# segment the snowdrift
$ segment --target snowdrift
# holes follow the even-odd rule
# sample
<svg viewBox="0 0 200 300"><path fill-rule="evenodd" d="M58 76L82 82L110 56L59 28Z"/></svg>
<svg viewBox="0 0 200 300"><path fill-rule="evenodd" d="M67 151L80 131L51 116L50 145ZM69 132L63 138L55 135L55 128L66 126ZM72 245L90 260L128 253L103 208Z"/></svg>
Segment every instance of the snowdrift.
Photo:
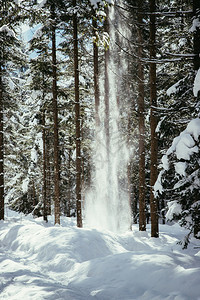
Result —
<svg viewBox="0 0 200 300"><path fill-rule="evenodd" d="M133 231L122 234L115 234L111 232L85 228L76 228L74 219L62 218L61 226L53 226L53 219L47 224L40 219L34 219L30 216L10 215L5 220L0 222L0 300L17 300L21 299L40 300L44 299L53 300L88 300L92 299L107 300L131 300L135 299L150 300L191 300L200 299L200 288L199 284L200 272L200 242L194 239L187 250L182 250L181 246L176 243L187 233L176 224L172 226L166 225L160 226L160 239L150 238L149 227L147 232L138 232L137 224L133 226Z"/></svg>

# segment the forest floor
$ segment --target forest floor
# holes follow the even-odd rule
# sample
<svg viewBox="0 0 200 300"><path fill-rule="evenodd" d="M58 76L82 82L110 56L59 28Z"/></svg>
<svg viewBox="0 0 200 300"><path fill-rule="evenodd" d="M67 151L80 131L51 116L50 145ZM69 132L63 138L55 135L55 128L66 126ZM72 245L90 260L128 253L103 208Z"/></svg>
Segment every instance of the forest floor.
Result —
<svg viewBox="0 0 200 300"><path fill-rule="evenodd" d="M88 300L92 299L107 300L132 300L136 299L147 300L195 300L200 299L200 287L199 283L200 273L200 241L192 239L188 249L184 250L177 243L187 232L178 225L160 225L160 238L150 238L150 226L146 232L138 232L138 226L134 225L132 231L121 234L85 228L76 228L75 218L61 218L61 226L53 226L53 219L46 224L41 218L35 219L31 216L26 216L8 211L5 220L0 222L0 300L7 300Z"/></svg>

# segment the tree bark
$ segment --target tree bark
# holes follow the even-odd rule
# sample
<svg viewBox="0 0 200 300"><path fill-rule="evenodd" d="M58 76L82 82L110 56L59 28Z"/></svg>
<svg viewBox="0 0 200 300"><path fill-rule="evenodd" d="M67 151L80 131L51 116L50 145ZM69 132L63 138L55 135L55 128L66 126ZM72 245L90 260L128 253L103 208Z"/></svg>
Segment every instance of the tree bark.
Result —
<svg viewBox="0 0 200 300"><path fill-rule="evenodd" d="M53 107L54 129L54 206L55 224L60 224L60 199L59 180L59 147L58 126L58 114L57 93L57 71L56 50L56 39L55 10L55 6L53 3L51 7L52 19L52 62L53 84L52 88L53 100Z"/></svg>
<svg viewBox="0 0 200 300"><path fill-rule="evenodd" d="M157 178L157 160L158 146L156 130L157 124L157 118L155 109L157 105L156 80L156 63L152 62L150 64L150 118L151 140L151 152L150 175L150 199L151 221L151 237L159 237L158 220L158 207L157 200L154 196L153 191L153 187ZM156 27L155 8L156 10L155 0L150 0L150 59L152 60L156 58Z"/></svg>
<svg viewBox="0 0 200 300"><path fill-rule="evenodd" d="M146 231L146 225L145 204L145 139L145 131L144 108L144 68L143 64L140 59L138 62L138 98L139 120L139 230L142 231ZM143 57L143 50L142 46L143 42L143 30L142 26L143 21L142 8L142 3L140 0L138 3L138 57L141 58Z"/></svg>
<svg viewBox="0 0 200 300"><path fill-rule="evenodd" d="M196 29L194 33L194 39L193 37L194 42L193 43L195 57L194 55L194 67L195 73L199 70L200 66L200 28L198 27L196 27ZM200 1L198 0L193 0L193 14L194 18L198 18L199 21L200 19ZM194 225L194 237L199 238L200 226L199 222L196 221ZM199 212L197 208L194 215L199 216ZM198 95L197 101L199 101L200 92Z"/></svg>
<svg viewBox="0 0 200 300"><path fill-rule="evenodd" d="M50 137L49 132L46 132L46 190L47 208L47 215L51 215L51 200L52 196L51 189L51 181L52 183L51 176L51 170L50 153L51 146L50 141Z"/></svg>
<svg viewBox="0 0 200 300"><path fill-rule="evenodd" d="M45 109L43 109L42 114L42 124L43 128L42 131L43 149L43 217L44 221L48 222L47 215L47 172L46 155L46 137L45 120Z"/></svg>
<svg viewBox="0 0 200 300"><path fill-rule="evenodd" d="M77 227L82 227L82 215L81 194L81 140L80 119L80 109L79 88L79 78L78 51L78 28L77 13L74 12L73 17L73 29L74 51L74 65L75 87L75 111L76 133L76 198L77 220ZM73 0L73 6L75 9L76 5L76 0Z"/></svg>
<svg viewBox="0 0 200 300"><path fill-rule="evenodd" d="M99 116L99 103L100 99L99 90L99 69L98 54L98 50L97 41L94 40L93 43L93 55L94 73L94 87L95 105L95 121L96 127L97 129L100 123ZM92 23L93 27L93 36L95 40L97 27L97 22L95 18L93 17Z"/></svg>
<svg viewBox="0 0 200 300"><path fill-rule="evenodd" d="M195 53L194 60L194 70L197 71L200 67L200 55L199 57L200 51L200 28L198 27L196 27L196 29L194 33L193 44L194 42L194 55ZM193 15L195 18L199 17L200 19L200 1L198 0L193 0Z"/></svg>
<svg viewBox="0 0 200 300"><path fill-rule="evenodd" d="M4 142L3 125L3 91L2 74L2 70L0 65L0 220L4 220Z"/></svg>
<svg viewBox="0 0 200 300"><path fill-rule="evenodd" d="M132 202L132 190L131 173L131 165L130 160L127 167L127 172L128 188L128 192L129 204L131 213L131 217L133 217ZM130 142L132 126L131 125L131 113L132 113L131 109L129 109L128 118L128 124L127 128L128 130L128 134L127 143L128 149L130 149ZM130 225L130 230L132 230L132 221ZM129 92L130 92L129 86L128 88Z"/></svg>
<svg viewBox="0 0 200 300"><path fill-rule="evenodd" d="M71 215L71 197L72 195L71 190L72 186L71 173L71 167L72 155L72 151L70 148L68 151L68 175L69 173L68 178L68 182L67 199L67 217L70 217ZM71 137L69 137L69 142L71 146Z"/></svg>
<svg viewBox="0 0 200 300"><path fill-rule="evenodd" d="M110 153L109 154L110 144L110 137L109 118L110 114L109 95L109 79L108 68L110 52L108 47L105 50L105 69L104 88L104 95L105 113L105 118L104 122L106 138L106 148L107 152L108 168L109 168L109 161L110 161L109 157ZM109 34L109 30L108 13L108 7L106 10L106 14L107 16L105 20L104 27L105 32ZM108 171L109 174L109 169Z"/></svg>

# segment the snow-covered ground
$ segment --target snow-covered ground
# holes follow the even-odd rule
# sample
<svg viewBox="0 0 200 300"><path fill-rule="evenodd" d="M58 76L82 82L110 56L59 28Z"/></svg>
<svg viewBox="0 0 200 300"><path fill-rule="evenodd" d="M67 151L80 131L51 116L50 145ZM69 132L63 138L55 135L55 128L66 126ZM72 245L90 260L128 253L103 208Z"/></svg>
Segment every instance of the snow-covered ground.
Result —
<svg viewBox="0 0 200 300"><path fill-rule="evenodd" d="M150 300L191 300L200 299L200 242L193 239L187 250L182 250L180 245L176 242L185 236L185 231L177 225L160 225L160 239L150 238L149 227L147 232L138 232L138 225L133 225L133 231L122 234L115 234L111 232L84 228L80 229L75 227L75 219L63 218L60 226L53 226L52 221L47 224L43 223L42 218L34 219L30 216L25 217L8 211L5 221L0 221L0 300L40 300L44 299L53 300L88 300L92 299L107 300L131 300L135 299Z"/></svg>

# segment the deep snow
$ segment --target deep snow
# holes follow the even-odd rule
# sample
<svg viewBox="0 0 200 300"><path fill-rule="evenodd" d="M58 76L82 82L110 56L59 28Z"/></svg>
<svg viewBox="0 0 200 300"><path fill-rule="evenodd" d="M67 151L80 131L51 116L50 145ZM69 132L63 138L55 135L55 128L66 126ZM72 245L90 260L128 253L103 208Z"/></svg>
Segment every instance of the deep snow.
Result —
<svg viewBox="0 0 200 300"><path fill-rule="evenodd" d="M200 287L199 283L200 273L200 242L193 238L187 250L182 250L181 246L176 243L187 233L176 224L170 225L160 225L160 235L158 239L150 237L150 226L146 232L138 232L138 226L134 225L133 230L122 234L118 234L107 231L85 228L76 228L74 219L62 217L60 226L53 226L53 219L48 224L44 223L41 218L35 219L7 211L7 216L5 220L0 222L0 300L40 300L44 299L53 300L88 300L92 299L107 300L131 300L135 299L150 300L191 300L200 299Z"/></svg>

